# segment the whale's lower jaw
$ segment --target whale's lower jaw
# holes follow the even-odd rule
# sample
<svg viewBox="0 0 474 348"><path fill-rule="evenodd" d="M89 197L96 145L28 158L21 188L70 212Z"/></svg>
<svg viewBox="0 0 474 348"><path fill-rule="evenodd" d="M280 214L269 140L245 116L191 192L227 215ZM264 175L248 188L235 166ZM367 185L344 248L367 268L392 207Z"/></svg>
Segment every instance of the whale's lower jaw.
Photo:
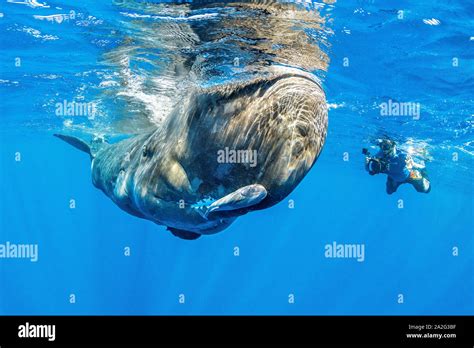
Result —
<svg viewBox="0 0 474 348"><path fill-rule="evenodd" d="M210 235L218 233L222 231L228 227L234 222L235 218L230 218L232 219L221 219L218 224L216 224L212 226L207 226L203 225L199 226L189 226L186 228L182 228L180 229L203 235Z"/></svg>
<svg viewBox="0 0 474 348"><path fill-rule="evenodd" d="M236 217L229 217L205 220L198 223L194 220L188 221L189 216L182 216L177 218L174 220L168 219L165 221L159 221L152 218L148 219L159 225L163 225L173 229L187 231L198 234L203 235L208 235L215 234L222 231L231 225L235 221Z"/></svg>

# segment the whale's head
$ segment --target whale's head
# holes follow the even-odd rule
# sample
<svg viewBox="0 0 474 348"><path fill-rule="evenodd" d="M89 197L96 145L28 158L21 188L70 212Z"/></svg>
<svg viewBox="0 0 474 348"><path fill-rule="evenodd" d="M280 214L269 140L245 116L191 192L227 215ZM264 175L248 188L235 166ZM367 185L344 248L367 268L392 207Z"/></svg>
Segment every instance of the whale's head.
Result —
<svg viewBox="0 0 474 348"><path fill-rule="evenodd" d="M229 194L239 188L258 183L266 187L267 195L252 209L262 209L278 203L294 189L315 163L324 145L327 129L327 108L325 94L318 79L313 75L298 69L283 67L271 67L267 75L260 76L250 81L235 82L204 89L191 96L168 125L167 132L169 139L179 139L173 149L189 175L204 182L205 194L215 197L219 188L224 188L224 195Z"/></svg>

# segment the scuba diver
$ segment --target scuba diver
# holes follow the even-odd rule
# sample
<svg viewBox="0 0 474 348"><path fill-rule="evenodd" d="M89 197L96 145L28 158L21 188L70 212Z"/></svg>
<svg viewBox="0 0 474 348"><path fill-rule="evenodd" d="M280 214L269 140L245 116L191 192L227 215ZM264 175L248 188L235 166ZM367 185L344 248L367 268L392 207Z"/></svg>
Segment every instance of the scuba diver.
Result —
<svg viewBox="0 0 474 348"><path fill-rule="evenodd" d="M418 192L427 193L431 191L431 185L424 164L418 163L409 155L397 150L395 142L388 139L379 140L380 151L375 156L371 156L367 149L363 148L362 153L366 156L365 161L365 169L372 175L383 173L387 175L386 190L388 194L394 193L402 183L411 183Z"/></svg>

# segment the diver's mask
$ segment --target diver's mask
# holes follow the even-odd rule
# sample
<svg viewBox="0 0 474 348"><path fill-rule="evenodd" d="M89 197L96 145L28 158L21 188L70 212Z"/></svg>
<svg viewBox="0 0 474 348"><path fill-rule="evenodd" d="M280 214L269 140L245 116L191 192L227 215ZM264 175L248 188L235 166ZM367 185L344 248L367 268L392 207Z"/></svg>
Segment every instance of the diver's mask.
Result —
<svg viewBox="0 0 474 348"><path fill-rule="evenodd" d="M380 140L379 146L381 150L385 156L391 156L395 154L395 144L394 142L390 140L385 139L381 141Z"/></svg>

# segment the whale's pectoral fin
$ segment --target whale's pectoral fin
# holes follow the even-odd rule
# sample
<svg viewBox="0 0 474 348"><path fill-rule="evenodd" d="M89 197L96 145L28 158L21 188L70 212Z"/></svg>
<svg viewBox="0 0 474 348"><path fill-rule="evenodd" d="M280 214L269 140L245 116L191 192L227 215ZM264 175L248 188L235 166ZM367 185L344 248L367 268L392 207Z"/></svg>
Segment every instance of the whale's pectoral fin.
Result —
<svg viewBox="0 0 474 348"><path fill-rule="evenodd" d="M264 186L258 184L254 184L242 187L207 206L205 206L198 208L198 213L207 220L209 214L214 212L229 211L234 211L254 206L261 202L267 195L267 191Z"/></svg>
<svg viewBox="0 0 474 348"><path fill-rule="evenodd" d="M178 229L170 227L167 227L167 231L168 229L173 235L182 239L189 240L194 240L200 237L202 235L194 232L183 230Z"/></svg>
<svg viewBox="0 0 474 348"><path fill-rule="evenodd" d="M188 194L192 191L190 183L186 172L182 166L178 161L172 161L170 160L167 164L165 174L163 178L166 183L175 190L179 192L184 192Z"/></svg>
<svg viewBox="0 0 474 348"><path fill-rule="evenodd" d="M76 137L60 134L55 134L53 135L63 140L78 149L89 154L91 157L92 155L91 148L88 143L87 143L83 140Z"/></svg>

